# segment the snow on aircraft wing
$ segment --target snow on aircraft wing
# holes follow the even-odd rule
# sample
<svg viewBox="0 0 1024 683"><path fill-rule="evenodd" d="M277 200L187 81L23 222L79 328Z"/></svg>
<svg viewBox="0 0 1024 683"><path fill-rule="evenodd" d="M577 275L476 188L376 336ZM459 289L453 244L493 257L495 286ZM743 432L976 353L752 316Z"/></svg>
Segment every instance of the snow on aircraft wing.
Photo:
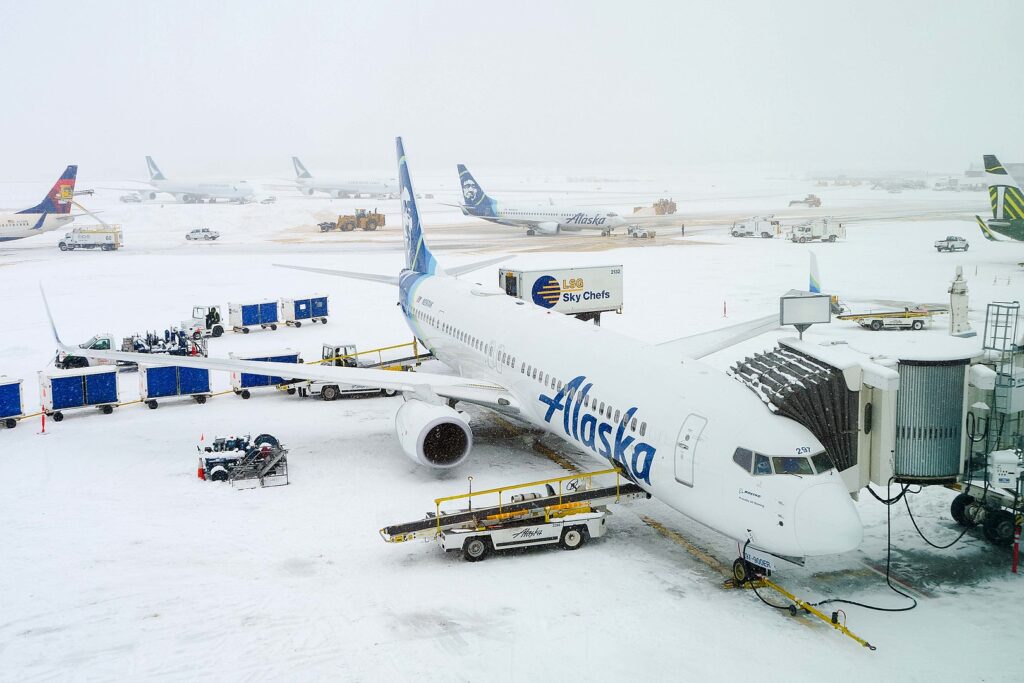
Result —
<svg viewBox="0 0 1024 683"><path fill-rule="evenodd" d="M689 336L661 343L656 346L689 358L698 359L773 330L779 328L779 314L775 313L768 316Z"/></svg>

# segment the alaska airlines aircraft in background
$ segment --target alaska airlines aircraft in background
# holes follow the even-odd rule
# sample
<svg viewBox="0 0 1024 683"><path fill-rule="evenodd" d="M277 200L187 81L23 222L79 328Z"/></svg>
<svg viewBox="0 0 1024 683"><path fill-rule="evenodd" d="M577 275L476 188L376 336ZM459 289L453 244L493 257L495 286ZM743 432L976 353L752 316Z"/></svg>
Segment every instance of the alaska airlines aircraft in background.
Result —
<svg viewBox="0 0 1024 683"><path fill-rule="evenodd" d="M0 213L0 241L12 241L52 231L74 220L76 215L70 214L77 173L77 165L69 165L41 202L35 206L15 213Z"/></svg>
<svg viewBox="0 0 1024 683"><path fill-rule="evenodd" d="M986 222L979 216L975 216L985 238L992 241L1024 241L1024 194L1014 179L994 155L984 155L985 178L988 188L993 217Z"/></svg>
<svg viewBox="0 0 1024 683"><path fill-rule="evenodd" d="M614 228L626 225L625 221L616 213L609 210L579 207L504 205L489 197L465 166L459 163L458 168L464 204L459 205L465 215L475 216L499 224L526 228L529 235L537 234L554 235L564 231L598 230L604 235L610 234Z"/></svg>
<svg viewBox="0 0 1024 683"><path fill-rule="evenodd" d="M296 175L295 184L302 193L310 196L317 192L326 193L333 197L338 198L367 194L375 197L390 198L396 194L396 187L384 181L371 181L343 180L326 177L313 177L298 158L293 155L292 160Z"/></svg>
<svg viewBox="0 0 1024 683"><path fill-rule="evenodd" d="M145 156L150 176L150 190L135 188L107 188L134 192L149 200L155 200L159 193L171 194L176 200L186 203L200 203L205 200L212 201L223 199L233 202L244 203L253 199L255 195L254 189L247 181L241 180L236 182L185 180L168 180L160 170L150 156Z"/></svg>
<svg viewBox="0 0 1024 683"><path fill-rule="evenodd" d="M747 387L702 363L676 354L686 349L700 357L752 335L739 333L730 340L709 342L707 334L695 335L659 348L507 296L497 287L457 279L458 275L495 263L495 259L443 271L425 241L402 140L396 139L405 246L405 266L398 275L379 275L294 266L290 268L379 282L395 287L402 313L415 336L459 376L423 372L397 373L385 370L193 357L173 357L66 347L52 330L60 346L80 356L281 376L398 390L405 395L396 417L397 442L415 463L432 468L452 468L466 460L474 440L467 415L454 409L458 402L476 404L543 429L595 458L613 464L652 495L691 518L751 548L788 559L851 551L862 541L862 524L846 489L822 445L804 425L772 413Z"/></svg>

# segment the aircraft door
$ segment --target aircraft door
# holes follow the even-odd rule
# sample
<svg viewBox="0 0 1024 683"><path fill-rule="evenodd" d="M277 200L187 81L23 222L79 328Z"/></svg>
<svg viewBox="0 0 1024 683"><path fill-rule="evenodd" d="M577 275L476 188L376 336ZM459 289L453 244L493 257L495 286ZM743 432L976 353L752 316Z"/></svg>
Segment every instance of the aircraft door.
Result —
<svg viewBox="0 0 1024 683"><path fill-rule="evenodd" d="M693 487L695 457L700 437L707 423L707 419L697 414L693 413L686 418L678 436L675 451L675 477L678 482Z"/></svg>

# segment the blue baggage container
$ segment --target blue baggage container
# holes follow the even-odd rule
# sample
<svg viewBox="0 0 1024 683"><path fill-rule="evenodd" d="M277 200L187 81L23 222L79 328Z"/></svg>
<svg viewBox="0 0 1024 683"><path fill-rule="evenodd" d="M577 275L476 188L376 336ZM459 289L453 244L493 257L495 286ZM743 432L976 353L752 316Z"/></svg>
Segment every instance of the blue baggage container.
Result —
<svg viewBox="0 0 1024 683"><path fill-rule="evenodd" d="M328 297L323 296L321 297L314 297L310 299L311 317L324 318L328 316Z"/></svg>
<svg viewBox="0 0 1024 683"><path fill-rule="evenodd" d="M71 376L69 377L53 377L51 381L52 395L52 409L63 409L85 406L85 385L82 376Z"/></svg>
<svg viewBox="0 0 1024 683"><path fill-rule="evenodd" d="M118 400L117 371L112 369L106 373L85 375L85 404L92 405L110 403L116 403Z"/></svg>
<svg viewBox="0 0 1024 683"><path fill-rule="evenodd" d="M259 322L262 324L278 323L278 302L266 302L259 304Z"/></svg>
<svg viewBox="0 0 1024 683"><path fill-rule="evenodd" d="M271 376L245 372L237 373L233 372L231 376L231 384L236 393L246 389L273 386L281 383L286 380L279 376ZM279 355L243 358L241 360L264 362L291 363L298 363L298 352L288 351Z"/></svg>
<svg viewBox="0 0 1024 683"><path fill-rule="evenodd" d="M22 387L22 380L10 380L6 378L0 378L0 419L5 427L12 428L17 424L16 418L23 415Z"/></svg>
<svg viewBox="0 0 1024 683"><path fill-rule="evenodd" d="M293 316L294 320L304 320L309 319L312 315L312 307L309 299L293 300Z"/></svg>
<svg viewBox="0 0 1024 683"><path fill-rule="evenodd" d="M211 392L209 370L203 369L180 367L178 373L179 392L183 395L202 394Z"/></svg>
<svg viewBox="0 0 1024 683"><path fill-rule="evenodd" d="M110 413L119 400L117 369L111 366L102 366L70 370L58 371L47 374L40 371L40 396L44 411L58 421L62 419L61 410L98 405L103 413Z"/></svg>
<svg viewBox="0 0 1024 683"><path fill-rule="evenodd" d="M261 323L260 312L260 305L256 304L251 304L241 306L242 312L242 325L257 325Z"/></svg>
<svg viewBox="0 0 1024 683"><path fill-rule="evenodd" d="M156 398L177 396L179 393L177 371L177 367L145 367L140 370L145 376L145 388L143 398Z"/></svg>

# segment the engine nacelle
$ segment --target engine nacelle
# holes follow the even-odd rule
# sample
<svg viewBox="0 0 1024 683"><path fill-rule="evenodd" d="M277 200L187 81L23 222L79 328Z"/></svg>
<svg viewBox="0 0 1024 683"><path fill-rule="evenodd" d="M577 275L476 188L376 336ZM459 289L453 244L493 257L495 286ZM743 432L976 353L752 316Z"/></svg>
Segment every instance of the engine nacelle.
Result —
<svg viewBox="0 0 1024 683"><path fill-rule="evenodd" d="M472 446L473 438L467 417L446 405L435 405L420 400L412 399L405 401L396 414L396 432L403 451L416 463L434 468L444 469L457 466L467 457Z"/></svg>
<svg viewBox="0 0 1024 683"><path fill-rule="evenodd" d="M154 200L157 198L157 194L154 192L150 192L146 194L146 195L149 200Z"/></svg>
<svg viewBox="0 0 1024 683"><path fill-rule="evenodd" d="M333 198L345 198L349 195L341 190L337 190L332 193Z"/></svg>
<svg viewBox="0 0 1024 683"><path fill-rule="evenodd" d="M548 235L556 235L560 233L559 222L544 222L536 225L535 230L541 234Z"/></svg>

